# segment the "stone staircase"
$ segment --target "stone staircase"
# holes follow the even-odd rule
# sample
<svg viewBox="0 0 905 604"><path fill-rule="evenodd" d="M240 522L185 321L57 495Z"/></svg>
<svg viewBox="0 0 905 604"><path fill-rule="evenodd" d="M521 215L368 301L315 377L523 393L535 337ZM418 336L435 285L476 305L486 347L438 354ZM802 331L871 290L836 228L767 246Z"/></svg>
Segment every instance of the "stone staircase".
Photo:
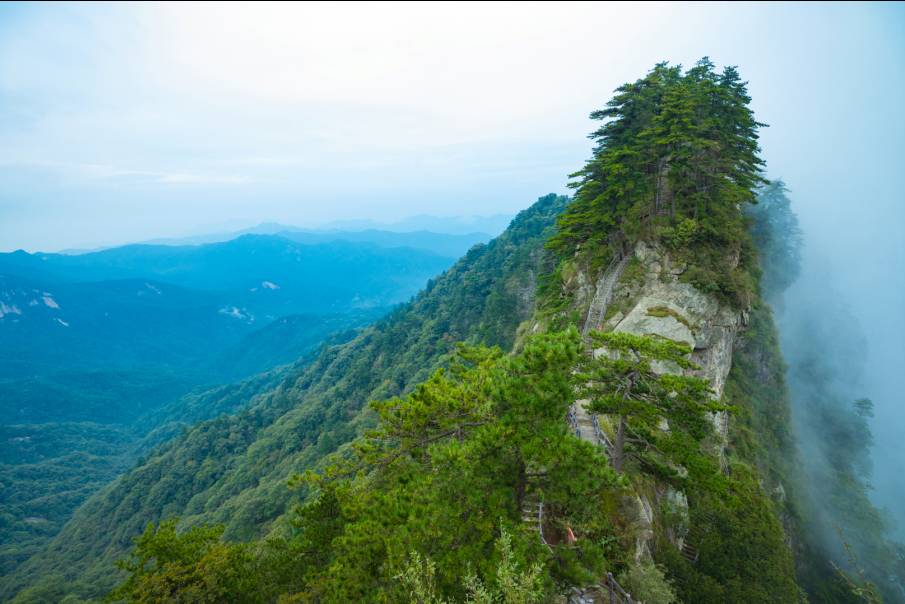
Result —
<svg viewBox="0 0 905 604"><path fill-rule="evenodd" d="M697 562L699 555L697 548L693 546L690 539L689 540L690 535L684 538L680 552L682 556L690 562L693 563Z"/></svg>
<svg viewBox="0 0 905 604"><path fill-rule="evenodd" d="M524 499L522 503L522 522L532 531L537 531L542 543L548 547L550 547L546 539L544 532L544 504L537 494L529 494Z"/></svg>
<svg viewBox="0 0 905 604"><path fill-rule="evenodd" d="M582 331L584 337L592 330L599 329L612 298L615 286L627 264L631 258L630 254L621 254L615 256L601 276L597 283L594 296L591 301Z"/></svg>
<svg viewBox="0 0 905 604"><path fill-rule="evenodd" d="M597 438L594 424L594 420L591 415L585 408L586 400L580 400L571 405L569 411L569 420L570 426L577 437L592 443L597 444Z"/></svg>
<svg viewBox="0 0 905 604"><path fill-rule="evenodd" d="M706 535L712 528L714 523L712 516L704 516L699 522L691 526L689 530L682 540L680 550L683 557L692 563L696 563L699 559L700 553L698 548Z"/></svg>
<svg viewBox="0 0 905 604"><path fill-rule="evenodd" d="M574 434L581 439L596 445L604 447L608 455L612 454L613 446L606 434L601 429L597 415L588 412L584 405L589 401L586 400L578 400L570 406L567 419Z"/></svg>
<svg viewBox="0 0 905 604"><path fill-rule="evenodd" d="M601 584L585 588L572 587L572 592L568 595L567 600L568 604L641 604L620 586L611 573L608 573Z"/></svg>

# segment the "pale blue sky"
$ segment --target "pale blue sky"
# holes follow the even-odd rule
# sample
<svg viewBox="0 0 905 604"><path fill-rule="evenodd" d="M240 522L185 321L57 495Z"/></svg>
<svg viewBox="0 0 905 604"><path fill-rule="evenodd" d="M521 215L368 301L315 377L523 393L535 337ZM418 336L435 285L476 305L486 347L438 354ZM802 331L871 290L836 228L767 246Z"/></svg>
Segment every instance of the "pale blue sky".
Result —
<svg viewBox="0 0 905 604"><path fill-rule="evenodd" d="M871 394L879 399L877 484L902 487L900 438L905 431L905 193L905 4L806 4L556 5L217 5L0 4L0 249L58 250L215 231L269 221L306 225L354 217L389 221L413 214L461 215L515 212L549 191L566 192L567 177L589 154L587 113L607 102L613 89L663 60L688 64L707 54L719 65L737 64L749 84L758 119L771 125L761 137L769 174L787 180L807 235L809 262L832 267L835 287L855 311L870 339Z"/></svg>
<svg viewBox="0 0 905 604"><path fill-rule="evenodd" d="M603 104L617 85L641 75L659 60L688 63L708 54L719 64L738 64L750 84L759 118L773 126L764 133L764 151L773 174L783 174L794 188L835 186L838 165L871 164L874 144L891 146L902 140L902 122L893 111L902 102L903 5L557 5L412 5L279 6L3 4L0 15L0 249L55 250L193 233L269 221L311 224L342 218L396 219L411 214L486 214L518 211L544 192L565 190L566 177L588 154L589 111ZM871 149L851 148L850 131L859 130ZM814 161L832 152L824 166Z"/></svg>

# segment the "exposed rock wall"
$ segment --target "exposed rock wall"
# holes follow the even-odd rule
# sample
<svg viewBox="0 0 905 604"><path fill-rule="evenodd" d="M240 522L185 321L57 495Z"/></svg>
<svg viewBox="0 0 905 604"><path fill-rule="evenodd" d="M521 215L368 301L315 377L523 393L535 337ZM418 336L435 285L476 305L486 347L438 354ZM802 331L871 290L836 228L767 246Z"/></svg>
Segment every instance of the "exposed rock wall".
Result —
<svg viewBox="0 0 905 604"><path fill-rule="evenodd" d="M702 368L694 373L709 380L716 398L721 397L731 365L733 347L737 333L744 324L744 313L722 304L713 296L702 293L694 285L680 281L680 275L686 270L684 265L673 263L662 250L642 242L635 247L634 255L644 269L644 281L642 286L619 283L614 296L623 295L634 299L634 303L626 315L615 314L608 322L596 325L591 328L609 327L614 331L645 335L654 334L690 345L693 350L692 359Z"/></svg>
<svg viewBox="0 0 905 604"><path fill-rule="evenodd" d="M595 276L579 271L574 276L573 286L575 306L584 312L583 334L599 329L643 335L656 335L689 345L692 350L691 358L699 368L688 373L708 380L714 398L721 399L732 364L733 348L739 331L746 324L746 313L730 307L680 279L687 267L672 260L663 248L640 242L629 255L611 264ZM666 533L681 551L688 528L687 501L683 493L664 486L628 499L626 514L635 526L635 560L650 556L655 510L660 504L669 505L682 519L677 526L666 527ZM602 436L591 430L592 419L583 407L584 401L577 401L572 408L573 426L580 437L605 446L606 432L613 428L607 418L601 417ZM721 412L712 416L721 459L728 437L728 414ZM663 366L662 371L682 371L677 367ZM629 263L634 263L630 276L626 272Z"/></svg>
<svg viewBox="0 0 905 604"><path fill-rule="evenodd" d="M619 281L610 293L607 302L618 301L628 312L617 311L607 321L597 320L584 326L584 330L603 329L640 335L656 335L687 344L693 349L691 358L701 368L688 372L709 381L715 399L721 397L731 368L734 343L738 332L745 325L745 313L720 303L714 296L702 293L694 285L681 281L680 277L686 266L673 262L661 248L640 242L635 248L634 257L640 265L643 278L633 283ZM715 429L724 440L728 435L728 418L724 412L714 416ZM588 319L605 316L606 311L598 311L593 314L589 312ZM606 282L614 276L603 274L600 280ZM626 266L622 263L619 274Z"/></svg>
<svg viewBox="0 0 905 604"><path fill-rule="evenodd" d="M602 272L596 283L594 295L590 302L583 328L583 334L587 335L590 330L599 329L608 307L612 299L615 288L627 264L631 259L631 255L627 255L621 258L616 258L607 269Z"/></svg>

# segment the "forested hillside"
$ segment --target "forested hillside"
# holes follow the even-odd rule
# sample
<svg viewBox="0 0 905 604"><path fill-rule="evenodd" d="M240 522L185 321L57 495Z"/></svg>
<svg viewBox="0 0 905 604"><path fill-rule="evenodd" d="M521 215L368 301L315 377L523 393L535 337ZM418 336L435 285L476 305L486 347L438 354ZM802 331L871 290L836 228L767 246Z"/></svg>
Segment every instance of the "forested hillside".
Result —
<svg viewBox="0 0 905 604"><path fill-rule="evenodd" d="M426 289L413 300L346 344L328 348L312 363L286 375L279 387L256 394L245 411L205 422L150 454L146 461L88 501L44 551L25 563L19 571L3 580L3 593L8 597L29 583L40 585L19 599L39 601L67 592L98 595L113 584L112 562L130 547L132 537L149 523L175 514L200 521L227 523L232 538L248 538L265 534L273 522L288 511L297 495L286 488L287 477L312 465L373 422L366 408L369 400L399 394L428 376L464 340L479 340L511 348L518 323L531 315L537 276L542 269L543 245L567 199L550 195L519 215L505 233L485 246L475 247L443 276L430 281Z"/></svg>
<svg viewBox="0 0 905 604"><path fill-rule="evenodd" d="M150 448L178 434L183 427L247 405L253 393L279 382L277 367L305 359L323 343L349 340L356 330L386 314L394 303L406 300L453 260L426 250L399 247L410 235L387 233L379 245L333 238L312 246L273 236L251 236L210 246L130 246L75 256L18 252L0 255L0 425L4 454L0 462L0 570L6 576L52 538L86 498L133 465ZM448 245L468 243L454 238ZM273 315L284 311L303 314Z"/></svg>
<svg viewBox="0 0 905 604"><path fill-rule="evenodd" d="M855 555L882 550L884 562L841 560L814 535L828 525L804 487L783 358L770 304L796 277L799 234L781 185L767 181L746 84L733 66L718 70L706 57L687 70L661 62L639 80L621 86L606 107L590 115L602 124L591 136L595 148L585 166L573 175L574 198L548 195L520 214L501 236L469 253L409 302L347 341L339 341L294 366L223 391L199 406L222 414L185 414L192 427L150 451L136 466L85 502L55 538L0 584L0 596L21 603L106 597L123 602L496 602L753 604L900 601L902 583L892 543L873 551L856 541ZM862 467L868 403L861 401L853 421L820 420L842 432L856 457L840 459L827 475L832 495L848 480L858 488L842 502L858 509L835 517L882 533L866 500Z"/></svg>

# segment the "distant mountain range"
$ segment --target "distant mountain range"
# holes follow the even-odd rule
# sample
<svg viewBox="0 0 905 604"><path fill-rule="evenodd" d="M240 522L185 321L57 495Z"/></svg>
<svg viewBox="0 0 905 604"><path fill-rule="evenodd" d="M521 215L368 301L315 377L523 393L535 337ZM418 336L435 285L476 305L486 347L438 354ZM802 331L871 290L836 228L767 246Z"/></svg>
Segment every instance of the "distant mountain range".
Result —
<svg viewBox="0 0 905 604"><path fill-rule="evenodd" d="M424 249L396 246L419 239L414 234L382 234L378 243L337 240L301 242L274 235L244 235L228 242L191 246L131 245L82 255L12 253L0 254L0 366L0 421L116 421L126 416L128 408L155 405L159 397L167 398L195 384L237 379L295 359L333 332L364 324L416 293L432 277L451 265L454 259ZM118 391L117 401L109 402L107 392Z"/></svg>
<svg viewBox="0 0 905 604"><path fill-rule="evenodd" d="M307 228L272 222L267 222L245 229L181 237L157 238L140 242L141 244L170 246L199 245L229 241L245 235L280 235L296 241L315 242L344 241L371 242L379 245L412 247L458 257L476 243L484 243L503 231L512 220L513 215L498 214L486 216L458 217L442 217L426 215L413 216L396 222L384 223L371 220L350 220L329 222L315 228ZM60 251L61 254L76 255L104 250L110 247L101 247L94 249L69 249Z"/></svg>
<svg viewBox="0 0 905 604"><path fill-rule="evenodd" d="M394 222L386 223L369 220L348 220L332 221L321 226L320 230L331 230L350 231L375 229L396 232L430 231L438 233L451 234L485 233L492 237L499 235L507 228L514 217L514 214L495 214L483 216L459 216L445 217L429 215L416 215Z"/></svg>
<svg viewBox="0 0 905 604"><path fill-rule="evenodd" d="M402 235L395 246L392 234L382 234L379 244L370 241L330 240L304 235L299 242L277 235L244 235L227 242L191 246L131 245L78 255L13 252L0 255L0 273L47 283L78 283L123 280L146 280L155 282L138 285L145 299L155 293L156 281L207 293L203 304L219 304L217 311L240 321L260 324L284 315L308 312L323 313L391 305L405 300L416 292L429 278L449 266L455 257L453 253L443 255L427 249L430 236ZM400 246L421 239L421 248ZM439 241L436 247L449 248L449 242Z"/></svg>

